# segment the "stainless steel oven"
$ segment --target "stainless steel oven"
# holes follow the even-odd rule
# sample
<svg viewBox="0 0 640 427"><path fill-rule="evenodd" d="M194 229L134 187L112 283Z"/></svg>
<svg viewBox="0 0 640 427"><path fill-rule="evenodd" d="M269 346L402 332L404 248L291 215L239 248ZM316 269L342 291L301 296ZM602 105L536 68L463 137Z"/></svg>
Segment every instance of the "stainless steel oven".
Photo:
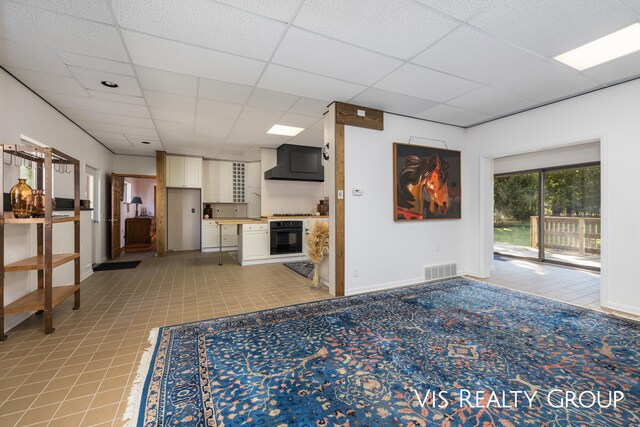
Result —
<svg viewBox="0 0 640 427"><path fill-rule="evenodd" d="M270 221L270 254L272 255L279 254L302 253L303 221Z"/></svg>

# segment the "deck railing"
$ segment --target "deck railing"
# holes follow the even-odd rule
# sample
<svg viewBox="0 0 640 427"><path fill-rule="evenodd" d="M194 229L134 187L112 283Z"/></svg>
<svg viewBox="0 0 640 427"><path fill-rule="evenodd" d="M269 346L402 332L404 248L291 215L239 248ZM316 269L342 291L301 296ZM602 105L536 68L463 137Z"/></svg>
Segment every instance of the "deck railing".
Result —
<svg viewBox="0 0 640 427"><path fill-rule="evenodd" d="M600 255L600 218L576 217L544 216L544 247L555 251L559 251L582 254ZM533 216L530 218L531 224L530 230L531 236L531 247L538 247L538 216Z"/></svg>

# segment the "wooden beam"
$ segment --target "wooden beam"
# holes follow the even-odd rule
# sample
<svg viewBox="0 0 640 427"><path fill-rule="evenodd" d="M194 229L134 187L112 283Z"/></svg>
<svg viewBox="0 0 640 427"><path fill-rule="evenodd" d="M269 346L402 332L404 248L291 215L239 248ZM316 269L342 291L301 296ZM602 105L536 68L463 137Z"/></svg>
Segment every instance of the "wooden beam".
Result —
<svg viewBox="0 0 640 427"><path fill-rule="evenodd" d="M384 128L384 113L383 111L341 102L336 102L336 124L348 125L382 131Z"/></svg>
<svg viewBox="0 0 640 427"><path fill-rule="evenodd" d="M163 151L156 151L156 204L155 208L156 230L156 255L159 257L166 255L166 200L166 186L165 171L166 153Z"/></svg>
<svg viewBox="0 0 640 427"><path fill-rule="evenodd" d="M344 236L345 226L344 181L345 176L344 171L344 135L345 125L340 123L336 123L335 128L335 155L335 192L334 196L335 204L335 230L336 234L335 239L335 296L345 296L345 240ZM337 115L337 107L336 109L336 117ZM339 196L341 192L342 197Z"/></svg>

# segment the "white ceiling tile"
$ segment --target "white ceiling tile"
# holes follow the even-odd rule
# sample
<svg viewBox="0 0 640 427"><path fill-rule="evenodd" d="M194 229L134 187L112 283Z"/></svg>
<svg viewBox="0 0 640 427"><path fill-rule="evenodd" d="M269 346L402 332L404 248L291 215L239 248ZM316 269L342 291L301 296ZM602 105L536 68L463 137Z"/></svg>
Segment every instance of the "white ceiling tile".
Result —
<svg viewBox="0 0 640 427"><path fill-rule="evenodd" d="M411 64L406 64L373 86L381 89L406 95L413 96L434 101L443 102L479 87L479 84L466 80L428 69Z"/></svg>
<svg viewBox="0 0 640 427"><path fill-rule="evenodd" d="M532 67L521 70L505 78L495 85L499 89L541 102L554 100L598 87L598 84L566 66L553 61L546 60Z"/></svg>
<svg viewBox="0 0 640 427"><path fill-rule="evenodd" d="M374 88L369 88L348 102L371 108L379 109L385 111L400 114L412 116L429 108L437 104L433 101L386 91Z"/></svg>
<svg viewBox="0 0 640 427"><path fill-rule="evenodd" d="M489 87L483 87L476 90L449 101L448 104L465 109L483 113L488 115L497 116L507 114L533 106L535 102L531 100L515 95L499 91Z"/></svg>
<svg viewBox="0 0 640 427"><path fill-rule="evenodd" d="M0 64L4 67L13 67L55 74L71 76L71 73L65 65L52 49L18 42L0 38Z"/></svg>
<svg viewBox="0 0 640 427"><path fill-rule="evenodd" d="M155 128L129 126L117 125L93 121L77 120L73 120L84 129L90 132L96 131L100 131L129 134L129 133L142 136L158 137L158 135Z"/></svg>
<svg viewBox="0 0 640 427"><path fill-rule="evenodd" d="M192 96L187 96L149 90L145 90L144 95L148 106L176 110L194 113L196 108L196 97Z"/></svg>
<svg viewBox="0 0 640 427"><path fill-rule="evenodd" d="M303 97L299 99L299 101L294 104L289 111L295 113L315 116L322 117L328 110L327 102L325 101Z"/></svg>
<svg viewBox="0 0 640 427"><path fill-rule="evenodd" d="M153 148L148 148L145 146L140 147L110 147L114 153L122 155L132 155L148 157L155 157L155 152Z"/></svg>
<svg viewBox="0 0 640 427"><path fill-rule="evenodd" d="M300 99L298 96L256 88L247 102L247 105L260 108L271 109L279 111L287 111Z"/></svg>
<svg viewBox="0 0 640 427"><path fill-rule="evenodd" d="M133 117L151 118L149 111L146 106L132 104L92 98L50 93L45 96L48 100L52 101L55 106L61 108L70 108L95 112L123 115Z"/></svg>
<svg viewBox="0 0 640 427"><path fill-rule="evenodd" d="M117 94L99 91L89 90L86 92L88 92L92 98L107 100L117 102L139 105L146 105L145 100L142 96L136 96L138 97Z"/></svg>
<svg viewBox="0 0 640 427"><path fill-rule="evenodd" d="M243 110L237 121L236 126L238 128L261 133L265 132L269 129L283 116L282 112L272 110L262 109L247 106Z"/></svg>
<svg viewBox="0 0 640 427"><path fill-rule="evenodd" d="M91 131L90 134L94 137L102 141L103 140L112 140L129 141L125 138L124 134L115 132L97 131Z"/></svg>
<svg viewBox="0 0 640 427"><path fill-rule="evenodd" d="M7 67L7 70L29 87L37 92L45 91L80 96L88 96L87 91L75 78L71 77L45 73L36 71Z"/></svg>
<svg viewBox="0 0 640 427"><path fill-rule="evenodd" d="M201 98L198 101L198 106L197 110L198 114L229 118L233 119L237 118L241 111L243 106L239 104L228 103Z"/></svg>
<svg viewBox="0 0 640 427"><path fill-rule="evenodd" d="M198 114L196 118L196 122L195 133L199 135L203 135L225 139L232 129L236 119Z"/></svg>
<svg viewBox="0 0 640 427"><path fill-rule="evenodd" d="M481 11L493 2L493 0L476 0L472 1L466 0L418 0L419 2L442 12L457 19L464 21Z"/></svg>
<svg viewBox="0 0 640 427"><path fill-rule="evenodd" d="M636 78L640 76L640 52L637 52L585 70L581 73L598 82L607 84L627 80L632 78Z"/></svg>
<svg viewBox="0 0 640 427"><path fill-rule="evenodd" d="M287 33L272 60L274 64L279 64L335 78L368 85L373 83L401 65L401 61L344 43L334 40L296 28L291 28Z"/></svg>
<svg viewBox="0 0 640 427"><path fill-rule="evenodd" d="M639 18L617 0L565 0L561 1L553 0L521 1L497 0L492 5L469 21L471 25L481 28L515 44L527 48L544 56L551 57L575 48L629 25Z"/></svg>
<svg viewBox="0 0 640 427"><path fill-rule="evenodd" d="M640 0L622 0L626 5L633 9L636 13L640 14Z"/></svg>
<svg viewBox="0 0 640 427"><path fill-rule="evenodd" d="M203 98L225 102L239 104L244 104L250 96L252 90L252 86L241 85L202 78L199 85L198 94L199 98Z"/></svg>
<svg viewBox="0 0 640 427"><path fill-rule="evenodd" d="M116 147L133 147L132 143L125 139L114 139L102 138L98 138L99 141L110 148L115 146Z"/></svg>
<svg viewBox="0 0 640 427"><path fill-rule="evenodd" d="M178 6L174 0L112 0L114 12L121 27L195 45L264 60L269 59L287 27L284 23L265 18L233 7L209 0L181 0Z"/></svg>
<svg viewBox="0 0 640 427"><path fill-rule="evenodd" d="M298 114L291 113L287 113L279 119L278 118L277 124L281 125L297 127L305 128L305 129L322 120L320 118L313 116L309 116Z"/></svg>
<svg viewBox="0 0 640 427"><path fill-rule="evenodd" d="M198 78L192 76L165 71L145 67L135 66L140 84L144 90L151 90L189 96L196 96L198 91Z"/></svg>
<svg viewBox="0 0 640 427"><path fill-rule="evenodd" d="M41 9L22 5L3 0L0 4L0 16L2 16L2 37L13 40L20 41L41 46L52 46L59 50L63 50L120 61L127 61L127 56L116 28L113 26L64 15Z"/></svg>
<svg viewBox="0 0 640 427"><path fill-rule="evenodd" d="M258 87L305 97L332 101L336 100L343 101L350 99L365 88L365 86L329 78L272 64L269 65L259 82Z"/></svg>
<svg viewBox="0 0 640 427"><path fill-rule="evenodd" d="M540 57L517 48L486 34L468 27L461 27L413 59L412 62L434 69L475 81L485 83L493 83L501 80L504 75L513 71L530 66L541 61Z"/></svg>
<svg viewBox="0 0 640 427"><path fill-rule="evenodd" d="M159 108L155 107L150 107L149 109L153 118L155 122L160 121L177 122L191 125L192 129L195 122L195 112L188 112L170 109Z"/></svg>
<svg viewBox="0 0 640 427"><path fill-rule="evenodd" d="M194 129L194 123L183 123L172 121L154 120L155 125L157 130L160 135L161 139L165 139L163 134L168 133L182 133L186 134L193 133Z"/></svg>
<svg viewBox="0 0 640 427"><path fill-rule="evenodd" d="M411 0L355 0L347 2L340 0L306 0L294 21L294 25L382 53L395 57L407 59L415 55L436 41L456 26L455 22L436 13Z"/></svg>
<svg viewBox="0 0 640 427"><path fill-rule="evenodd" d="M124 134L127 140L131 142L134 146L137 145L145 145L148 147L157 147L162 145L162 144L159 138L150 137L146 136L129 134ZM143 141L150 142L150 144L142 144Z"/></svg>
<svg viewBox="0 0 640 427"><path fill-rule="evenodd" d="M33 6L79 17L110 24L112 23L111 14L104 0L13 0L29 6Z"/></svg>
<svg viewBox="0 0 640 427"><path fill-rule="evenodd" d="M123 115L103 113L63 107L59 109L75 121L82 121L124 126L146 128L154 128L153 122L151 119L138 117L132 117Z"/></svg>
<svg viewBox="0 0 640 427"><path fill-rule="evenodd" d="M253 145L257 144L264 146L276 147L286 142L291 139L291 137L279 135L265 134L267 133L248 129L244 129L234 128L227 138L227 143L230 145L244 144L245 145Z"/></svg>
<svg viewBox="0 0 640 427"><path fill-rule="evenodd" d="M101 71L91 70L70 66L70 69L76 78L84 87L88 89L122 95L135 96L142 96L142 92L138 84L137 80L133 77L114 74ZM117 83L119 87L113 88L107 87L101 84L102 81L109 81Z"/></svg>
<svg viewBox="0 0 640 427"><path fill-rule="evenodd" d="M440 104L436 106L416 115L416 117L439 122L460 126L469 126L473 124L491 119L492 116L485 114L463 109L445 104Z"/></svg>
<svg viewBox="0 0 640 427"><path fill-rule="evenodd" d="M58 52L59 56L65 64L87 69L122 75L135 76L133 68L129 62L120 62L99 58L68 52Z"/></svg>
<svg viewBox="0 0 640 427"><path fill-rule="evenodd" d="M289 22L293 17L303 0L281 0L275 1L253 0L219 0L220 2L240 8L245 10L281 21L285 22Z"/></svg>
<svg viewBox="0 0 640 427"><path fill-rule="evenodd" d="M254 85L263 69L265 64L263 62L216 51L128 31L122 30L134 64L154 68L218 80L241 84Z"/></svg>

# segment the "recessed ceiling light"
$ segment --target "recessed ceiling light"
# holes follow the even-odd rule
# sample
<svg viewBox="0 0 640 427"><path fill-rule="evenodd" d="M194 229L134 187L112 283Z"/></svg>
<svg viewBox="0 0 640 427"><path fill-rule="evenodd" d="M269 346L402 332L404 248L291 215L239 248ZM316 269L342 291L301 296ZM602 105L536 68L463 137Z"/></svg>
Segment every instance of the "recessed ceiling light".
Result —
<svg viewBox="0 0 640 427"><path fill-rule="evenodd" d="M146 144L147 145L152 144L148 141L141 141L142 144Z"/></svg>
<svg viewBox="0 0 640 427"><path fill-rule="evenodd" d="M267 133L272 134L288 136L295 136L299 134L300 132L304 130L304 128L295 127L289 126L279 125L275 124Z"/></svg>
<svg viewBox="0 0 640 427"><path fill-rule="evenodd" d="M104 80L106 81L101 81L101 84L107 87L112 88L117 88L118 86L118 84L114 82Z"/></svg>
<svg viewBox="0 0 640 427"><path fill-rule="evenodd" d="M634 23L634 24L560 55L553 58L578 70L583 70L626 55L640 50L640 23Z"/></svg>

